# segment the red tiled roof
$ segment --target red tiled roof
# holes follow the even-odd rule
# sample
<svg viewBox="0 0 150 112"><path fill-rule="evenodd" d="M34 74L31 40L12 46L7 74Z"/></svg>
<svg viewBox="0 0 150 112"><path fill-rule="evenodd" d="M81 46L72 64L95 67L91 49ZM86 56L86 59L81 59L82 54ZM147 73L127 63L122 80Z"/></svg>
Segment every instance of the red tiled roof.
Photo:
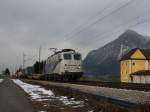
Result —
<svg viewBox="0 0 150 112"><path fill-rule="evenodd" d="M120 59L122 60L126 60L131 59L131 57L134 53L135 51L139 49L146 58L146 59L150 60L150 49L142 49L137 48L133 49L126 54Z"/></svg>
<svg viewBox="0 0 150 112"><path fill-rule="evenodd" d="M143 54L146 58L146 59L150 59L150 49L140 49Z"/></svg>
<svg viewBox="0 0 150 112"><path fill-rule="evenodd" d="M142 71L138 71L134 73L130 74L131 75L150 75L150 70L140 70Z"/></svg>

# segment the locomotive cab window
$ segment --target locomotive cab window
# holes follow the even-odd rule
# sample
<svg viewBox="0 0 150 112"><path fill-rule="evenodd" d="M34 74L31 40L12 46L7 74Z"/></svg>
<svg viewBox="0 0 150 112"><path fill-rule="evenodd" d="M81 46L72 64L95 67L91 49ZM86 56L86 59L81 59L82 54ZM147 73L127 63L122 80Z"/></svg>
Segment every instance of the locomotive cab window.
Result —
<svg viewBox="0 0 150 112"><path fill-rule="evenodd" d="M74 54L74 59L76 60L80 60L81 59L81 55L79 54Z"/></svg>
<svg viewBox="0 0 150 112"><path fill-rule="evenodd" d="M71 54L64 54L64 59L67 60L71 60L72 59Z"/></svg>

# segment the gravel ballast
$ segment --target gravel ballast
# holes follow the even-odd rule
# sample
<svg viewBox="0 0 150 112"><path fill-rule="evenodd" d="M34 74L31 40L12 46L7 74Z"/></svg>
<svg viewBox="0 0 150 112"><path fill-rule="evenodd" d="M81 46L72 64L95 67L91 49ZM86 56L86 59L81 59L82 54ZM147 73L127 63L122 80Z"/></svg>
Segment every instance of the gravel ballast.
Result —
<svg viewBox="0 0 150 112"><path fill-rule="evenodd" d="M68 88L78 91L86 93L95 95L102 96L109 98L114 99L125 101L132 103L139 104L150 104L150 91L147 92L134 90L118 89L114 88L100 87L93 86L81 85L76 84L62 83L53 82L43 81L36 81L38 82L48 84L53 86L57 86L61 87Z"/></svg>

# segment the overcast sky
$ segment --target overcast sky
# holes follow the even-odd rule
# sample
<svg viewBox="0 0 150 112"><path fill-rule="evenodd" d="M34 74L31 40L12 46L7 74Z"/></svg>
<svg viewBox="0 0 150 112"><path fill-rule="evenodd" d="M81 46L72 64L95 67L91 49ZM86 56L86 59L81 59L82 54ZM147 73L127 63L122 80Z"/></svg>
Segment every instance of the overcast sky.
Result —
<svg viewBox="0 0 150 112"><path fill-rule="evenodd" d="M55 47L59 49L68 48L72 48L77 50L83 54L84 58L90 50L98 48L118 37L122 32L129 28L134 30L142 34L146 35L150 35L150 21L133 27L130 26L146 19L150 18L150 0L0 0L0 52L0 67L3 68L6 66L11 67L18 66L22 64L22 53L24 52L27 54L27 58L30 58L35 55L34 59L27 62L26 61L26 65L31 65L38 57L38 48L42 45L42 59L46 59L50 54L48 48ZM99 18L99 22L94 22L98 20Z"/></svg>

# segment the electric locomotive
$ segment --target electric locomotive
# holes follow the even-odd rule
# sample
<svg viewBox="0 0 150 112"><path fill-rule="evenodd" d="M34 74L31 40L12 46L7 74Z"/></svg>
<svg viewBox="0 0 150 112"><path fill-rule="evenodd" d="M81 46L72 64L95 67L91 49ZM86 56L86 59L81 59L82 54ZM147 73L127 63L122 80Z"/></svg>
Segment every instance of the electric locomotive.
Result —
<svg viewBox="0 0 150 112"><path fill-rule="evenodd" d="M70 49L64 49L61 51L55 52L53 55L49 56L47 60L46 59L45 70L45 76L46 80L59 80L64 81L77 80L81 77L83 73L82 66L82 58L80 53L75 51L76 50Z"/></svg>

